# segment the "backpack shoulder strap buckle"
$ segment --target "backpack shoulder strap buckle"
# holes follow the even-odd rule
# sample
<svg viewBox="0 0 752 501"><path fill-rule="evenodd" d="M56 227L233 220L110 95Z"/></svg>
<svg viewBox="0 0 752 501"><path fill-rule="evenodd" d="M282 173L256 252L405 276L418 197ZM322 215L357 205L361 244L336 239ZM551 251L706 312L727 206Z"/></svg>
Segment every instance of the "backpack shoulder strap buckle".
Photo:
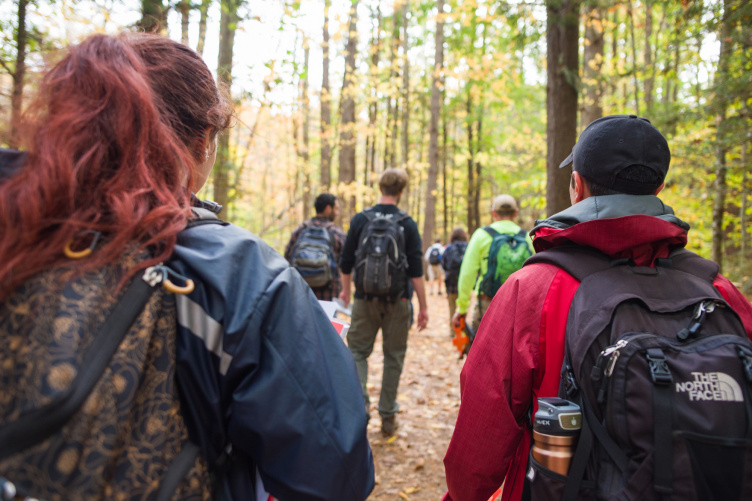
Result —
<svg viewBox="0 0 752 501"><path fill-rule="evenodd" d="M651 374L651 379L655 385L672 385L673 379L667 364L665 355L660 348L649 348L646 355Z"/></svg>

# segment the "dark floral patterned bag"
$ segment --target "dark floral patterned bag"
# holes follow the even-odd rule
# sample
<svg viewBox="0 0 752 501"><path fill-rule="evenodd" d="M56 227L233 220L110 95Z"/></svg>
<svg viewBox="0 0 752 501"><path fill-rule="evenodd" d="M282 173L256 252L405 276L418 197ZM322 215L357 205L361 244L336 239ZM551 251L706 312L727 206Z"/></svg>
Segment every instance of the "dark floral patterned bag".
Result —
<svg viewBox="0 0 752 501"><path fill-rule="evenodd" d="M0 476L7 489L17 489L19 498L30 497L51 501L77 499L96 500L207 499L211 498L208 466L189 441L175 382L176 312L174 296L162 287L155 287L165 269L149 269L120 290L116 289L124 271L138 262L136 256L125 257L117 266L110 266L72 280L65 280L67 269L44 272L17 289L0 304ZM128 317L121 342L111 340L118 326ZM20 430L33 430L28 439ZM81 406L71 404L78 397Z"/></svg>

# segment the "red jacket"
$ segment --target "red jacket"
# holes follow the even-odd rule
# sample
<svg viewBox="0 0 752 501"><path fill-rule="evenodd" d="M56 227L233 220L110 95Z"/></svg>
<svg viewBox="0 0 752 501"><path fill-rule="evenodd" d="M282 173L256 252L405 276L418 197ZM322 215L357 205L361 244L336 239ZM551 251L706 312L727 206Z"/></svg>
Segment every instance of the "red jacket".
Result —
<svg viewBox="0 0 752 501"><path fill-rule="evenodd" d="M461 373L461 405L455 429L444 460L448 490L444 501L486 501L504 481L503 500L520 500L530 444L530 435L525 423L527 410L537 397L557 396L564 353L564 334L569 307L579 283L567 273L550 264L534 264L525 267L511 276L496 295L483 319L469 356ZM548 220L555 224L542 224L534 229L534 245L538 252L567 242L594 247L614 257L631 257L637 265L649 266L658 258L667 256L671 247L685 246L688 226L674 217L671 209L663 206L672 215L662 218L639 214L604 219L597 204L590 200L595 216L589 215L581 222L563 218L564 223ZM752 340L752 306L726 278L718 275L713 283L731 306L741 317L748 335Z"/></svg>

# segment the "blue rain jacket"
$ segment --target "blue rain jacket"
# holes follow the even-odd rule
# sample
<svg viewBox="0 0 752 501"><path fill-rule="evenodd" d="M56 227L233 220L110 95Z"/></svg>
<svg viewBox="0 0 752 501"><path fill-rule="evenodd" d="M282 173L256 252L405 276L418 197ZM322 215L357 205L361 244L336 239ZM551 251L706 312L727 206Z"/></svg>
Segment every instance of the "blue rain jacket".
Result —
<svg viewBox="0 0 752 501"><path fill-rule="evenodd" d="M366 415L354 361L306 283L287 261L255 235L231 224L201 224L182 231L168 267L195 281L196 289L187 296L177 296L178 334L176 376L192 441L196 442L217 472L217 499L255 500L256 479L260 476L266 490L281 501L314 500L361 501L367 498L374 486L373 460L366 434Z"/></svg>

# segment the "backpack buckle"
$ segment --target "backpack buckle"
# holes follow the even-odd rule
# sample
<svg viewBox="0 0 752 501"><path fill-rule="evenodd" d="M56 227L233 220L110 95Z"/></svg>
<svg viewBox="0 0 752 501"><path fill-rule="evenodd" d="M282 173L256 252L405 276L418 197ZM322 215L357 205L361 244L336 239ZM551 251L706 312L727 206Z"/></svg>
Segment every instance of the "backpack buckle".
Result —
<svg viewBox="0 0 752 501"><path fill-rule="evenodd" d="M666 362L666 357L662 350L656 348L648 349L646 356L650 370L653 383L660 385L667 385L672 383L673 379Z"/></svg>
<svg viewBox="0 0 752 501"><path fill-rule="evenodd" d="M576 381L572 368L568 362L565 363L562 369L562 374L561 376L564 390L566 394L568 399L572 398L578 393L580 388Z"/></svg>

